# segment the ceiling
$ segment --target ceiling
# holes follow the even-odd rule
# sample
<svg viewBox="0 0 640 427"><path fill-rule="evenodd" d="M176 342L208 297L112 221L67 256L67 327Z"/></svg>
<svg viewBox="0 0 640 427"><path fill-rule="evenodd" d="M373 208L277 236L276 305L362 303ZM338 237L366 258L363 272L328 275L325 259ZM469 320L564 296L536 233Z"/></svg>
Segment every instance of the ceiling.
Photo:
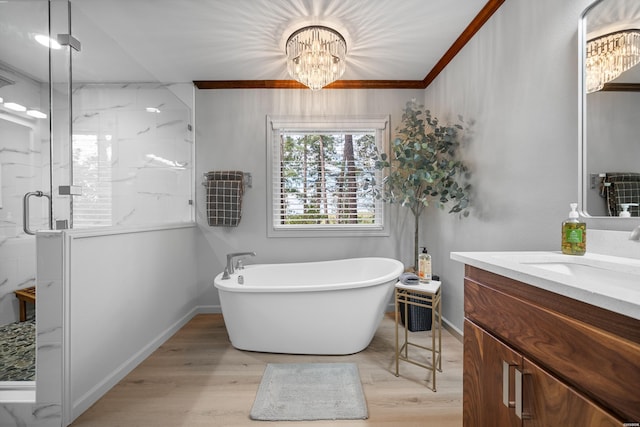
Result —
<svg viewBox="0 0 640 427"><path fill-rule="evenodd" d="M284 42L293 31L309 24L327 25L341 32L348 44L347 69L339 83L355 82L364 88L363 82L390 82L391 86L425 87L464 43L460 36L471 37L505 0L137 0L71 0L72 34L82 42L81 52L73 54L73 76L75 82L150 82L175 83L205 81L221 84L227 81L257 83L289 81L285 65ZM48 32L48 0L0 0L0 88L3 84L1 69L8 69L42 82L47 81L49 60L46 49L34 42L34 34ZM594 7L588 18L588 38L616 30L621 26L640 28L640 0L606 0ZM618 78L616 82L640 82L640 67L635 67ZM52 34L63 33L64 29L52 28Z"/></svg>
<svg viewBox="0 0 640 427"><path fill-rule="evenodd" d="M298 28L311 24L327 25L341 32L347 42L347 68L342 80L400 80L421 81L425 78L484 7L491 4L497 8L503 0L153 0L72 0L72 34L83 43L81 53L74 53L74 80L86 82L155 82L229 81L288 80L285 63L284 44L288 36ZM0 0L0 61L39 80L45 81L42 48L33 47L33 34L46 30L46 0Z"/></svg>

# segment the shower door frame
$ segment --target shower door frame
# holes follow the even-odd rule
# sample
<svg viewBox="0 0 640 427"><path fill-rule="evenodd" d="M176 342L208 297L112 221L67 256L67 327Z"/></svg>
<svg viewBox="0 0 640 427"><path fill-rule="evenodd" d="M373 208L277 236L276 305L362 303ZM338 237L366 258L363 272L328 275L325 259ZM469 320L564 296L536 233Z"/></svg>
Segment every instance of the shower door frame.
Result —
<svg viewBox="0 0 640 427"><path fill-rule="evenodd" d="M62 262L53 262L51 255L55 258L62 255L62 250L44 244L49 236L56 235L60 238L63 233L52 230L38 230L35 238L36 254L35 258L36 284L38 299L36 306L36 381L20 387L2 389L3 402L0 406L0 414L7 415L19 425L59 426L68 424L68 406L65 401L64 382L66 368L63 363L64 336L63 319L65 309L63 289L51 281L44 280L40 273L43 266L47 264L61 271L65 268ZM43 149L40 167L42 171L42 185L29 191L46 193L53 200L46 210L47 221L68 219L72 211L69 197L58 194L53 190L72 182L71 174L64 171L64 164L70 171L71 165L68 161L71 157L71 47L67 45L56 51L49 45L47 79L39 82L48 93L48 100L41 96L42 111L48 109L48 128L42 132ZM48 35L53 39L59 39L58 35L71 34L69 0L35 0L45 4ZM20 29L19 36L33 36L28 28ZM32 15L27 11L28 19L33 19ZM18 44L15 49L23 49ZM45 146L48 141L48 154Z"/></svg>
<svg viewBox="0 0 640 427"><path fill-rule="evenodd" d="M43 326L57 329L59 333L50 335L48 344L56 349L48 355L50 363L54 362L59 371L47 373L55 380L37 387L38 392L48 393L59 407L61 423L64 427L71 423L71 387L69 382L70 362L69 356L70 338L70 330L69 296L64 285L68 280L66 242L68 238L63 230L73 227L73 198L69 189L73 188L72 134L73 130L72 88L73 80L73 53L79 46L72 32L72 9L70 0L48 0L50 5L50 34L61 42L63 49L56 51L50 50L50 74L51 130L50 177L52 201L51 217L54 225L54 230L37 233L39 245L37 252L38 262L38 274L54 288L54 302L49 303L48 312L53 314L51 318L53 323ZM47 258L56 264L54 268L47 268L46 261L39 258ZM47 308L40 303L43 313Z"/></svg>

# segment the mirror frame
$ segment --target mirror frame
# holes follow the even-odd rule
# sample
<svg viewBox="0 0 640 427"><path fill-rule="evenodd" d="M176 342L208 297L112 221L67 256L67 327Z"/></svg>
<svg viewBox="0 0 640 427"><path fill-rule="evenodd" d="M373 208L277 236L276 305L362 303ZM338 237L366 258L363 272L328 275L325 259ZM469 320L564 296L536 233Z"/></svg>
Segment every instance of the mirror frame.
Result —
<svg viewBox="0 0 640 427"><path fill-rule="evenodd" d="M578 86L579 96L578 157L579 161L578 174L579 187L578 204L580 217L587 223L587 227L592 229L607 230L630 231L640 225L640 217L625 218L600 216L592 216L588 214L586 204L587 196L589 189L589 180L587 166L587 134L586 129L587 125L586 121L587 109L586 76L585 64L587 35L587 15L594 7L606 0L596 0L587 7L580 16L578 28L578 67L579 71Z"/></svg>

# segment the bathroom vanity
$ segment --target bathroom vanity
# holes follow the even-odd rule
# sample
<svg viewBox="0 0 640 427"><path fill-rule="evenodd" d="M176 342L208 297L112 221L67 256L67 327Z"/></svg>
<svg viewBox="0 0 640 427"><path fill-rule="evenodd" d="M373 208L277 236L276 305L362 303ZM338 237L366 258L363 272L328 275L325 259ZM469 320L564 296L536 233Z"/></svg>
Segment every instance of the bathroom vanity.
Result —
<svg viewBox="0 0 640 427"><path fill-rule="evenodd" d="M634 425L640 421L640 261L588 254L584 257L574 257L552 252L463 252L451 254L452 259L465 263L464 296L464 426L611 426Z"/></svg>

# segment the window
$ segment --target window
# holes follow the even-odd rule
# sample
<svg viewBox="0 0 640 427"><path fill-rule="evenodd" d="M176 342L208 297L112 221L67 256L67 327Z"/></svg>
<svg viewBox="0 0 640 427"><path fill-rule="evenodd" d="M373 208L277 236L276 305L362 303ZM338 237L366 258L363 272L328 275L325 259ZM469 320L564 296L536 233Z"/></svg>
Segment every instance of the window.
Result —
<svg viewBox="0 0 640 427"><path fill-rule="evenodd" d="M73 168L74 184L82 187L82 195L73 197L73 228L86 228L112 225L112 184L111 175L112 171L111 156L111 143L109 139L100 141L97 134L73 134L72 144L73 148Z"/></svg>
<svg viewBox="0 0 640 427"><path fill-rule="evenodd" d="M380 181L379 171L375 170L372 155L376 147L381 150L386 146L388 117L374 118L316 120L312 119L268 118L269 139L269 170L271 194L269 198L270 236L334 236L357 235L386 235L383 203L375 198L368 187L374 176Z"/></svg>

